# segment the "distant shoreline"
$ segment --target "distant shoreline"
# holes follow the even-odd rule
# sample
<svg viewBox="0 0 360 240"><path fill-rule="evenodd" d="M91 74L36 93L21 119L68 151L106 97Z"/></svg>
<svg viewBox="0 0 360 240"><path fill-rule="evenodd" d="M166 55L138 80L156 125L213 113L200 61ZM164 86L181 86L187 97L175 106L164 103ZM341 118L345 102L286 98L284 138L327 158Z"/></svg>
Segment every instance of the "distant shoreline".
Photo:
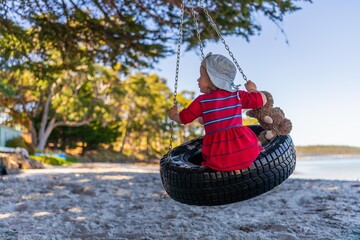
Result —
<svg viewBox="0 0 360 240"><path fill-rule="evenodd" d="M308 160L316 158L318 159L321 158L360 158L360 148L358 147L343 146L331 145L315 145L311 146L295 146L296 150L297 158L300 160Z"/></svg>
<svg viewBox="0 0 360 240"><path fill-rule="evenodd" d="M328 154L325 153L321 154L297 154L297 160L319 160L329 158L339 158L337 159L346 158L358 158L360 161L360 154Z"/></svg>

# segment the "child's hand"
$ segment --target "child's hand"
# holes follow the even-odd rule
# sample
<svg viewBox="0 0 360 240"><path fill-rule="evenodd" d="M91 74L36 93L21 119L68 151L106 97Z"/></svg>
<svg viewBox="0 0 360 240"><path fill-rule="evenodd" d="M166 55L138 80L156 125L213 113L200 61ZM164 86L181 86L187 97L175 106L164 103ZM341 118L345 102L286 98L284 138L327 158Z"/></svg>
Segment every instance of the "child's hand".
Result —
<svg viewBox="0 0 360 240"><path fill-rule="evenodd" d="M257 91L257 87L255 83L254 83L250 80L249 79L245 85L245 87L248 92L252 92Z"/></svg>
<svg viewBox="0 0 360 240"><path fill-rule="evenodd" d="M204 122L202 117L198 117L198 122L203 125L204 125Z"/></svg>
<svg viewBox="0 0 360 240"><path fill-rule="evenodd" d="M174 120L174 118L178 112L178 108L177 105L174 105L173 107L168 110L168 112L167 112L170 119Z"/></svg>

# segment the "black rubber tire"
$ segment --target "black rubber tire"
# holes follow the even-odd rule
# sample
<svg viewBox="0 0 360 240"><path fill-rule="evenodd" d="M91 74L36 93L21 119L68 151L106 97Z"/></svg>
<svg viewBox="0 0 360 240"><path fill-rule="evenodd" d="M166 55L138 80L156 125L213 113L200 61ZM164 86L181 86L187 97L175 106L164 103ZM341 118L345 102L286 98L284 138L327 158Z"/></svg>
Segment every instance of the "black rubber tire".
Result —
<svg viewBox="0 0 360 240"><path fill-rule="evenodd" d="M291 175L295 168L296 162L296 155L294 146L290 136L278 136L265 146L258 157L250 167L246 169L226 172L215 171L199 165L203 161L201 152L202 138L194 139L179 146L173 149L160 160L160 172L163 185L166 191L170 197L179 202L192 205L207 205L207 206L228 204L252 198L268 191L279 185ZM251 126L250 128L257 134L263 130L260 126Z"/></svg>

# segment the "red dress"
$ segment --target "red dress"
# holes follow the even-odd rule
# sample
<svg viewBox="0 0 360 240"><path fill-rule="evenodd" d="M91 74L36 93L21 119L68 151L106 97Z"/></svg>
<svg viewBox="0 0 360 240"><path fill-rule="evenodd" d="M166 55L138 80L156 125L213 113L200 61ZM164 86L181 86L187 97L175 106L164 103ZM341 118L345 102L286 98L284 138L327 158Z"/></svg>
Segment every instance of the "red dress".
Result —
<svg viewBox="0 0 360 240"><path fill-rule="evenodd" d="M257 157L262 148L258 144L257 136L247 127L242 125L242 108L251 109L258 108L264 105L260 92L248 92L240 90L236 92L230 92L223 90L217 90L208 94L204 94L199 96L186 108L179 113L180 119L183 124L189 123L201 116L203 118L205 131L206 133L203 140L202 153L205 161L201 164L212 169L220 171L229 171L243 169L249 167Z"/></svg>

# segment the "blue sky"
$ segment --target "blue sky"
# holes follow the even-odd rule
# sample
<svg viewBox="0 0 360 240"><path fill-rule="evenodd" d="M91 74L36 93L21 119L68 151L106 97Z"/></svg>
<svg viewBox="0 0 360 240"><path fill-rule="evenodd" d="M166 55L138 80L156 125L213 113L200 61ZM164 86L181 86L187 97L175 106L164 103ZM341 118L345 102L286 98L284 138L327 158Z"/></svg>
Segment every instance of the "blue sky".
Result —
<svg viewBox="0 0 360 240"><path fill-rule="evenodd" d="M275 106L281 107L293 124L291 135L296 145L339 145L360 146L360 117L360 0L354 0L338 1L334 0L315 0L313 4L301 4L303 10L287 15L281 25L286 34L289 44L287 45L284 36L276 25L260 16L257 19L263 29L259 36L252 37L249 43L239 37L224 38L247 77L256 83L259 90L266 90L272 93L275 101ZM199 66L201 59L193 50L188 52L182 52L179 79L179 90L187 89L199 93L196 81L199 75ZM156 73L168 80L169 87L173 90L174 86L176 55L163 60L158 64ZM221 43L208 44L205 49L205 53L210 52L229 55ZM243 81L239 72L235 81L242 84L244 90Z"/></svg>

